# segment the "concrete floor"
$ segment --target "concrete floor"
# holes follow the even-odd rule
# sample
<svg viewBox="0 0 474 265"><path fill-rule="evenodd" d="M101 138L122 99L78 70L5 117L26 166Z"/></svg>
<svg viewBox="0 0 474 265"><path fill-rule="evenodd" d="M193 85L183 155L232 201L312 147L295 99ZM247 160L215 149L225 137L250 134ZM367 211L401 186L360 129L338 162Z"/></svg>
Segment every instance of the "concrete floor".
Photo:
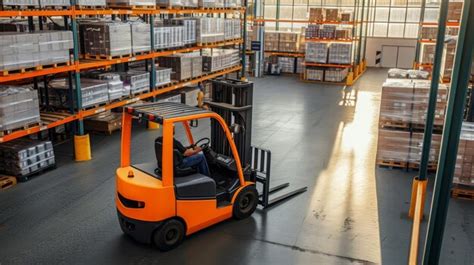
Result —
<svg viewBox="0 0 474 265"><path fill-rule="evenodd" d="M309 186L306 193L265 211L259 210L250 218L240 221L230 220L192 235L179 248L162 254L152 247L136 243L122 234L117 221L114 203L114 172L119 162L119 132L110 137L92 135L93 160L85 163L73 163L71 143L57 146L58 168L11 189L0 193L0 264L382 264L406 264L411 223L406 217L410 193L411 179L416 173L395 170L379 169L374 166L377 138L377 124L381 85L386 75L386 70L369 70L352 89L298 82L296 77L268 77L256 80L253 137L253 144L271 149L273 157L272 177L274 186L288 180L292 187ZM474 202L452 200L450 210L441 264L474 264ZM157 133L138 128L133 137L134 162L144 162L154 158L151 144ZM201 128L197 134L205 133L206 129Z"/></svg>

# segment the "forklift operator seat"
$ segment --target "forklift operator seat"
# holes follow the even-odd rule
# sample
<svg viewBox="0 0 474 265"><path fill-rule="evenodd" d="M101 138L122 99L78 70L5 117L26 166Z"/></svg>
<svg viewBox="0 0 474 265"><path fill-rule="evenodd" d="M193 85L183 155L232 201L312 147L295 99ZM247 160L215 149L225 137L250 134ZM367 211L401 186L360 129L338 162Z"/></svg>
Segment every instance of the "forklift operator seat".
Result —
<svg viewBox="0 0 474 265"><path fill-rule="evenodd" d="M180 177L189 175L193 174L197 172L197 170L190 167L182 168L178 166L182 163L183 158L182 154L176 149L173 149L173 159L174 173L175 177ZM155 154L157 162L157 166L156 173L161 173L162 163L162 149L163 151L162 144L162 137L159 137L155 139Z"/></svg>

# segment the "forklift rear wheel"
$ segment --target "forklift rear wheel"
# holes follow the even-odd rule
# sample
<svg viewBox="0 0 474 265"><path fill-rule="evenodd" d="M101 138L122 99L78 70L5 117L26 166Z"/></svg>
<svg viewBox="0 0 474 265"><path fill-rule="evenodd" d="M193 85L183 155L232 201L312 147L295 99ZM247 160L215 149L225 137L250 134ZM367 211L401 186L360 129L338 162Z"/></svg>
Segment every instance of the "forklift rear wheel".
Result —
<svg viewBox="0 0 474 265"><path fill-rule="evenodd" d="M255 210L258 204L258 194L257 189L253 186L247 186L240 191L237 197L233 206L233 214L234 218L239 219L243 219L249 217Z"/></svg>
<svg viewBox="0 0 474 265"><path fill-rule="evenodd" d="M181 221L175 219L171 219L167 221L154 233L153 240L155 244L160 250L165 251L171 250L181 244L185 234L185 230L184 225Z"/></svg>

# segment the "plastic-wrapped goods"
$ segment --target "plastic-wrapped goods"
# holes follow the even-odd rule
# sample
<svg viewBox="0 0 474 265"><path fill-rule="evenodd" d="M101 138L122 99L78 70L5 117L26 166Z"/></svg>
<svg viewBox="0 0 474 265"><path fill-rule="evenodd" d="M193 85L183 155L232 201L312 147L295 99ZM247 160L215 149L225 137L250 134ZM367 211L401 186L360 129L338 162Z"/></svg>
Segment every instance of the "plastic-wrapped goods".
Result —
<svg viewBox="0 0 474 265"><path fill-rule="evenodd" d="M319 33L319 38L328 39L335 39L336 35L336 28L338 28L334 25L324 25L320 28Z"/></svg>
<svg viewBox="0 0 474 265"><path fill-rule="evenodd" d="M471 186L474 186L474 124L471 122L463 122L460 138L457 157L454 175L453 183Z"/></svg>
<svg viewBox="0 0 474 265"><path fill-rule="evenodd" d="M107 0L107 5L110 6L127 6L134 7L138 6L140 7L144 6L149 7L155 7L156 3L155 4L155 0Z"/></svg>
<svg viewBox="0 0 474 265"><path fill-rule="evenodd" d="M392 68L388 70L388 76L389 78L393 78L404 79L408 77L408 75L407 70L404 69Z"/></svg>
<svg viewBox="0 0 474 265"><path fill-rule="evenodd" d="M305 68L303 62L304 64L304 58L297 57L299 58L297 58L296 73L300 74L303 73L303 72Z"/></svg>
<svg viewBox="0 0 474 265"><path fill-rule="evenodd" d="M284 73L294 73L295 69L295 58L293 57L278 57L278 64L281 68L281 72Z"/></svg>
<svg viewBox="0 0 474 265"><path fill-rule="evenodd" d="M278 31L265 31L264 36L264 50L267 51L279 51L279 37L280 35Z"/></svg>
<svg viewBox="0 0 474 265"><path fill-rule="evenodd" d="M124 94L124 87L123 83L120 78L120 75L116 73L103 73L98 75L98 78L102 80L106 80L108 85L108 91L109 101L113 101L113 100L121 98Z"/></svg>
<svg viewBox="0 0 474 265"><path fill-rule="evenodd" d="M305 59L307 62L322 63L326 63L327 62L328 52L328 47L329 47L328 43L311 42L307 42L306 44L306 48Z"/></svg>
<svg viewBox="0 0 474 265"><path fill-rule="evenodd" d="M312 21L324 21L325 19L325 15L326 13L324 8L310 8L309 16L309 20Z"/></svg>
<svg viewBox="0 0 474 265"><path fill-rule="evenodd" d="M383 129L379 129L378 135L377 156L377 164L393 162L398 164L403 162L403 166L406 167L408 161L410 146L411 139L410 138L410 132L404 131L391 130Z"/></svg>
<svg viewBox="0 0 474 265"><path fill-rule="evenodd" d="M106 0L76 0L76 5L81 6L90 6L101 7L105 7L107 5Z"/></svg>
<svg viewBox="0 0 474 265"><path fill-rule="evenodd" d="M0 131L11 130L35 123L39 123L40 119L38 97L37 92L27 87L7 86L0 85Z"/></svg>
<svg viewBox="0 0 474 265"><path fill-rule="evenodd" d="M348 74L348 69L346 68L329 68L325 70L325 81L330 82L343 82L347 76Z"/></svg>
<svg viewBox="0 0 474 265"><path fill-rule="evenodd" d="M235 49L203 49L202 52L203 60L203 72L213 72L238 65L240 62L239 50Z"/></svg>
<svg viewBox="0 0 474 265"><path fill-rule="evenodd" d="M0 170L2 173L12 175L21 178L35 173L47 168L49 168L55 165L55 159L53 146L50 141L40 141L22 138L16 140L4 143L0 145ZM23 181L27 179L19 179Z"/></svg>
<svg viewBox="0 0 474 265"><path fill-rule="evenodd" d="M19 6L24 7L39 7L39 0L0 0L0 3L2 7L12 6L15 7Z"/></svg>
<svg viewBox="0 0 474 265"><path fill-rule="evenodd" d="M328 59L328 63L339 64L350 64L352 60L351 56L352 52L352 44L344 43L331 43L330 47L329 48Z"/></svg>
<svg viewBox="0 0 474 265"><path fill-rule="evenodd" d="M70 0L41 0L40 2L40 6L43 7L48 7L59 6L63 7L66 6L70 6Z"/></svg>
<svg viewBox="0 0 474 265"><path fill-rule="evenodd" d="M298 48L300 35L299 33L289 32L285 32L281 31L280 33L279 31L279 39L278 50L282 52L298 52L299 46Z"/></svg>
<svg viewBox="0 0 474 265"><path fill-rule="evenodd" d="M124 88L126 91L130 91L130 95L134 95L138 93L150 91L150 73L145 71L131 70L127 71L129 72L125 72L117 73L121 76L121 80L122 80L124 84Z"/></svg>
<svg viewBox="0 0 474 265"><path fill-rule="evenodd" d="M70 51L73 47L72 34L70 31L39 31L41 32L29 33L5 32L0 32L0 71L16 70L24 68L29 68L44 65L49 65L68 62L70 61Z"/></svg>
<svg viewBox="0 0 474 265"><path fill-rule="evenodd" d="M325 20L328 21L339 21L339 9L335 8L326 8L325 13Z"/></svg>
<svg viewBox="0 0 474 265"><path fill-rule="evenodd" d="M407 74L408 78L413 79L421 79L425 80L429 79L430 75L430 73L426 71L420 70L407 70Z"/></svg>
<svg viewBox="0 0 474 265"><path fill-rule="evenodd" d="M431 81L422 81L418 82L414 82L414 90L412 98L413 102L411 123L424 128L424 124L426 123L426 117L428 109L428 104L431 82ZM445 117L445 113L447 105L448 91L447 87L443 84L439 84L437 99L435 110L434 125L441 127L444 123Z"/></svg>
<svg viewBox="0 0 474 265"><path fill-rule="evenodd" d="M130 22L131 30L132 52L134 53L138 53L148 51L150 51L151 47L150 34L150 24L145 23L141 22L132 22L131 24Z"/></svg>
<svg viewBox="0 0 474 265"><path fill-rule="evenodd" d="M224 23L224 30L225 40L229 40L234 39L241 38L241 20L239 19L226 19Z"/></svg>
<svg viewBox="0 0 474 265"><path fill-rule="evenodd" d="M104 103L108 102L109 98L108 87L108 81L86 78L80 78L81 91L81 95L82 107L85 108ZM49 83L49 87L53 90L49 94L49 100L51 105L63 107L69 100L69 83L67 79L55 79ZM74 87L74 81L73 84Z"/></svg>
<svg viewBox="0 0 474 265"><path fill-rule="evenodd" d="M84 31L84 42L83 40L85 54L91 56L105 56L112 57L126 55L130 55L132 51L131 26L127 23L112 21L101 21L99 22L87 22L81 23L81 27Z"/></svg>
<svg viewBox="0 0 474 265"><path fill-rule="evenodd" d="M161 86L167 84L169 84L171 81L171 74L172 68L158 67L156 69L156 86Z"/></svg>
<svg viewBox="0 0 474 265"><path fill-rule="evenodd" d="M242 0L225 0L224 5L225 7L234 8L242 7Z"/></svg>
<svg viewBox="0 0 474 265"><path fill-rule="evenodd" d="M173 68L172 69L171 79L176 80L180 81L192 78L192 57L188 56L184 54L177 54L163 57L158 57L158 62L161 67Z"/></svg>
<svg viewBox="0 0 474 265"><path fill-rule="evenodd" d="M225 37L224 29L225 27L225 19L221 18L199 17L196 24L197 30L196 34L197 42L201 44L219 42L224 41Z"/></svg>
<svg viewBox="0 0 474 265"><path fill-rule="evenodd" d="M321 25L317 24L309 24L305 29L305 34L306 38L320 38L320 33Z"/></svg>
<svg viewBox="0 0 474 265"><path fill-rule="evenodd" d="M169 48L180 47L184 45L183 39L184 27L182 26L159 26L154 28L155 34L155 49L164 49Z"/></svg>
<svg viewBox="0 0 474 265"><path fill-rule="evenodd" d="M198 4L200 8L201 7L213 8L216 7L224 7L225 0L199 0Z"/></svg>
<svg viewBox="0 0 474 265"><path fill-rule="evenodd" d="M160 7L165 7L169 8L174 7L198 7L198 0L156 0L156 5Z"/></svg>
<svg viewBox="0 0 474 265"><path fill-rule="evenodd" d="M306 68L305 71L305 78L306 80L317 81L323 81L324 79L324 69L320 68Z"/></svg>
<svg viewBox="0 0 474 265"><path fill-rule="evenodd" d="M176 18L169 20L172 25L182 26L183 28L183 41L184 45L188 45L196 43L196 19L194 18L182 17L184 18Z"/></svg>

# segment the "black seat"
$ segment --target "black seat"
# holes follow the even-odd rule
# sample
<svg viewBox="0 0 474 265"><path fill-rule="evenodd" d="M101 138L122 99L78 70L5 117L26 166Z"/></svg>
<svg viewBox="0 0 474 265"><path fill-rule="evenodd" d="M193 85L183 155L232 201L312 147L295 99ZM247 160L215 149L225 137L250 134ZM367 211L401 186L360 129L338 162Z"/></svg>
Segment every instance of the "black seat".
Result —
<svg viewBox="0 0 474 265"><path fill-rule="evenodd" d="M176 196L177 199L214 199L216 196L216 185L215 181L211 178L207 176L197 173L179 178L175 178L175 182Z"/></svg>
<svg viewBox="0 0 474 265"><path fill-rule="evenodd" d="M180 166L182 162L183 158L182 154L176 149L173 149L173 154L174 176L176 177L180 177L185 176L196 173L198 171L197 170L190 167L183 168L181 167ZM162 137L158 137L155 141L155 154L157 162L157 167L156 172L157 174L161 174L162 164Z"/></svg>

